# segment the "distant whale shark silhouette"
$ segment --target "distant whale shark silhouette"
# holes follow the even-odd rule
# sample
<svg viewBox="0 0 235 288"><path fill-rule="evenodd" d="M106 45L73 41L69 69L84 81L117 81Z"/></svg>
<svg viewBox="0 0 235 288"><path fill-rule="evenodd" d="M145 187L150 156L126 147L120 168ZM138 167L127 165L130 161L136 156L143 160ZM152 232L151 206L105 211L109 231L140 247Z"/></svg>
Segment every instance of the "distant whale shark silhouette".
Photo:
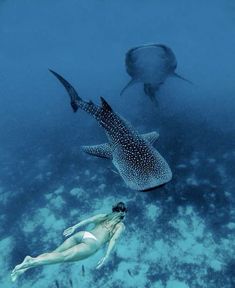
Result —
<svg viewBox="0 0 235 288"><path fill-rule="evenodd" d="M131 80L129 82L122 90L120 94L123 94L126 89L132 85L136 83L144 83L144 90L145 94L149 96L151 100L155 100L155 95L156 93L167 78L171 76L176 77L191 83L193 83L178 74L175 71L177 67L177 61L172 49L162 44L148 44L140 46L130 49L126 54L126 58L125 60L127 73L131 76Z"/></svg>
<svg viewBox="0 0 235 288"><path fill-rule="evenodd" d="M78 95L75 89L62 76L51 70L50 71L63 85L69 94L73 111L75 112L80 108L89 114L92 115L105 130L108 138L108 143L90 146L82 146L83 150L87 153L94 156L111 159L114 165L128 187L134 190L138 190L142 191L149 190L166 183L171 180L172 176L171 170L166 161L152 145L159 136L157 132L153 132L141 135L137 133L129 123L114 112L108 103L101 97L102 106L100 107L96 105L91 101L87 102L83 101Z"/></svg>

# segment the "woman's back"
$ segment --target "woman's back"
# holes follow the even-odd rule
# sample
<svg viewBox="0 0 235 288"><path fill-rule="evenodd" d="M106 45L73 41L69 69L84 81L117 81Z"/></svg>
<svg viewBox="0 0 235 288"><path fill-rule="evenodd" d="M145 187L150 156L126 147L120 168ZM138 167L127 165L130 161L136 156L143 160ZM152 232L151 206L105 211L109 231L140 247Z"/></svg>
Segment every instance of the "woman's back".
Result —
<svg viewBox="0 0 235 288"><path fill-rule="evenodd" d="M113 212L114 213L107 214L105 217L95 224L94 228L90 231L98 240L101 244L103 244L110 240L114 234L117 229L120 225L124 225L122 222L123 216L121 213L117 213Z"/></svg>

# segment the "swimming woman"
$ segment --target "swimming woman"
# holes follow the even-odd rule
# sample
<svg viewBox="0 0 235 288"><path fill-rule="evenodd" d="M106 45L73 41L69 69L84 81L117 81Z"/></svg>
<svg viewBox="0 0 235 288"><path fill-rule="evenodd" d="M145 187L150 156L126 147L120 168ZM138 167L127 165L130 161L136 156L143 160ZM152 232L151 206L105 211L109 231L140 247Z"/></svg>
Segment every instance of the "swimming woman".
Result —
<svg viewBox="0 0 235 288"><path fill-rule="evenodd" d="M80 261L81 260L89 257L98 251L105 243L109 243L105 256L99 261L96 267L98 269L106 262L117 240L125 228L123 221L127 208L123 202L120 202L112 207L112 213L106 214L100 214L82 221L64 231L63 235L67 237L74 233L76 229L84 225L90 224L94 224L94 227L89 231L80 231L67 239L57 248L53 251L49 253L45 253L35 257L26 256L23 262L15 267L11 274L12 281L14 281L27 270L31 268L43 265L47 265L68 262Z"/></svg>

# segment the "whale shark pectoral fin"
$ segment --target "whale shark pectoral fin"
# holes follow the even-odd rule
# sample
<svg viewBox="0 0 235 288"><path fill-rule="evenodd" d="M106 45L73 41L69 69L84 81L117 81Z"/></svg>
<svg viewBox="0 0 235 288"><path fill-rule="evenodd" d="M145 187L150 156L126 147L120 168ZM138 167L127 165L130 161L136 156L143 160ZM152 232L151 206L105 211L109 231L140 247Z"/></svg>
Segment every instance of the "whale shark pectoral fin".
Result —
<svg viewBox="0 0 235 288"><path fill-rule="evenodd" d="M146 142L147 141L149 144L153 144L159 137L159 134L155 131L151 132L143 134L142 135L142 136Z"/></svg>
<svg viewBox="0 0 235 288"><path fill-rule="evenodd" d="M173 76L175 77L185 81L191 84L193 84L193 82L176 73L174 71Z"/></svg>
<svg viewBox="0 0 235 288"><path fill-rule="evenodd" d="M88 154L98 157L102 158L111 159L112 159L112 150L110 144L106 143L104 143L104 144L88 146L82 146L82 150Z"/></svg>
<svg viewBox="0 0 235 288"><path fill-rule="evenodd" d="M128 88L137 82L137 80L136 79L132 79L125 85L127 86L123 86L125 87L121 90L120 95L122 95L127 88Z"/></svg>

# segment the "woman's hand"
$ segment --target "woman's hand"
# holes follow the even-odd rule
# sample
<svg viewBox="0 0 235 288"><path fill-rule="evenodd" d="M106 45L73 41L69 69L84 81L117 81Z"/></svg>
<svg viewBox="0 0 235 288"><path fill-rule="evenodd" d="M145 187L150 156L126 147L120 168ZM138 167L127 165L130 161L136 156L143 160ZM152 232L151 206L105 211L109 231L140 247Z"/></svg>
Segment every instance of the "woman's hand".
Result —
<svg viewBox="0 0 235 288"><path fill-rule="evenodd" d="M100 269L104 264L107 260L107 258L109 257L105 256L102 258L101 259L97 264L96 269Z"/></svg>
<svg viewBox="0 0 235 288"><path fill-rule="evenodd" d="M70 227L65 230L64 230L63 234L66 238L67 237L74 233L76 229L73 225L72 227Z"/></svg>

